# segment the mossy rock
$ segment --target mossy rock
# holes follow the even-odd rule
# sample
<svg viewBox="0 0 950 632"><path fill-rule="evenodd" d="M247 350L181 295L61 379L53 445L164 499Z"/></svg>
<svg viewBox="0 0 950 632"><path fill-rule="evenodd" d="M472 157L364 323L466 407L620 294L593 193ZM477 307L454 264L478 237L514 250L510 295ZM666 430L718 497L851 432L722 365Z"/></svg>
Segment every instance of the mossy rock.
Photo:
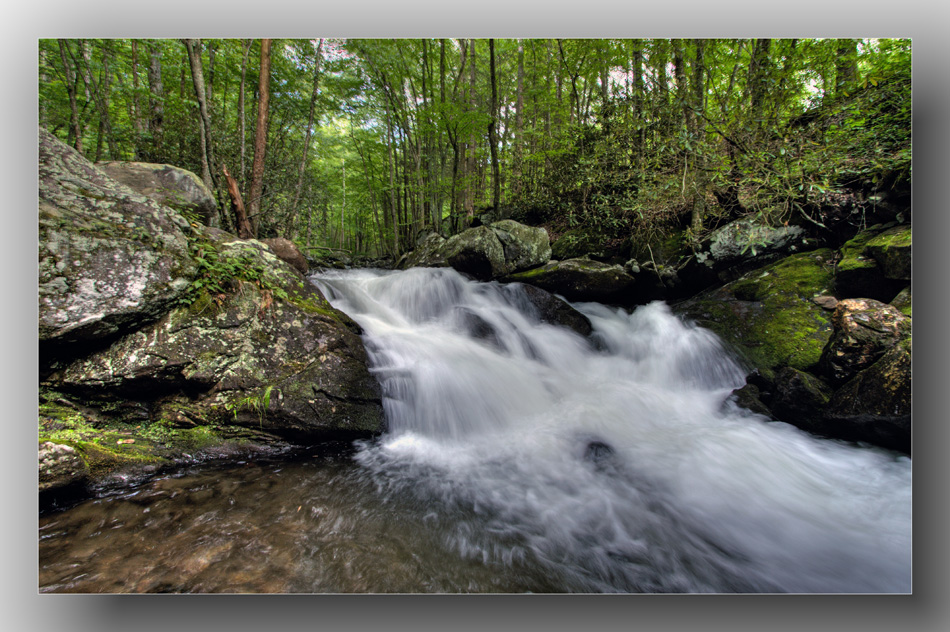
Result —
<svg viewBox="0 0 950 632"><path fill-rule="evenodd" d="M907 286L889 303L895 307L903 314L908 317L912 317L912 294L911 287Z"/></svg>
<svg viewBox="0 0 950 632"><path fill-rule="evenodd" d="M803 371L811 371L818 365L824 347L832 333L831 314L813 301L815 297L833 294L833 252L827 248L814 251L793 255L772 264L745 274L737 280L720 288L709 291L675 306L675 313L713 331L734 347L750 369L756 368L768 379L772 379L780 368L789 367Z"/></svg>
<svg viewBox="0 0 950 632"><path fill-rule="evenodd" d="M877 262L887 279L907 281L911 280L912 238L911 225L900 225L887 230L873 237L867 241L865 249Z"/></svg>
<svg viewBox="0 0 950 632"><path fill-rule="evenodd" d="M894 244L893 252L895 263L889 264L893 266L895 274L900 274L900 265L895 262L901 258L896 254L903 251L904 240L909 250L909 226L905 232L899 227L875 226L858 234L840 248L836 270L835 293L838 298L869 298L884 302L890 302L907 283L902 280L888 277L875 252L882 258L887 251L889 244ZM908 251L907 274L909 279L909 253ZM889 227L898 229L894 234ZM897 248L895 244L901 244L901 248Z"/></svg>
<svg viewBox="0 0 950 632"><path fill-rule="evenodd" d="M571 301L591 301L615 304L623 304L631 301L635 280L619 265L612 265L584 258L562 261L552 261L545 265L531 270L510 275L503 280L507 282L519 282L535 286L554 294L561 295Z"/></svg>

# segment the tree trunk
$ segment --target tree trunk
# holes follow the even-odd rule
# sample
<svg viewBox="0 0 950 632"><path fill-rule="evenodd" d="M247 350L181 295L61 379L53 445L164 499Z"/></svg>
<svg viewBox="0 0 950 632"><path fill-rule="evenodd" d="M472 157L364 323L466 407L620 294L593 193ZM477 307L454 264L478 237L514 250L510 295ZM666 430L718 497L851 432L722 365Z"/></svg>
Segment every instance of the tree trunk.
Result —
<svg viewBox="0 0 950 632"><path fill-rule="evenodd" d="M315 54L314 65L313 84L303 151L298 173L298 178L293 199L287 214L288 218L285 230L289 239L293 239L295 231L293 219L296 215L303 186L308 154L312 136L316 103L318 95L318 88L324 39L320 39Z"/></svg>
<svg viewBox="0 0 950 632"><path fill-rule="evenodd" d="M148 128L149 136L147 160L154 162L160 162L163 153L162 146L164 115L164 93L162 81L160 44L152 39L149 43L149 56L150 56L148 73L149 93L149 106L150 112L148 122Z"/></svg>
<svg viewBox="0 0 950 632"><path fill-rule="evenodd" d="M835 97L839 98L845 95L855 84L857 80L857 40L851 39L838 39L836 48L837 54L835 67L836 75Z"/></svg>
<svg viewBox="0 0 950 632"><path fill-rule="evenodd" d="M72 66L67 55L68 42L63 39L59 39L58 42L62 61L66 78L66 87L70 105L70 131L68 139L70 145L74 147L80 154L83 154L82 139L82 130L80 122L77 100L77 87L76 83L77 79Z"/></svg>
<svg viewBox="0 0 950 632"><path fill-rule="evenodd" d="M240 89L238 99L238 136L240 140L240 166L239 179L242 186L245 182L246 153L245 104L245 95L246 69L250 51L254 40L249 40L242 42L244 50L241 67L241 72Z"/></svg>
<svg viewBox="0 0 950 632"><path fill-rule="evenodd" d="M491 116L488 129L490 150L492 165L492 179L493 183L492 204L493 210L497 216L500 211L500 186L499 165L497 151L497 145L496 128L498 116L498 105L495 62L494 39L489 39L490 72L491 94Z"/></svg>
<svg viewBox="0 0 950 632"><path fill-rule="evenodd" d="M235 221L238 237L242 239L248 239L253 237L253 231L249 221L237 182L231 175L226 166L223 166L223 172L226 179L228 193L231 200L231 206Z"/></svg>
<svg viewBox="0 0 950 632"><path fill-rule="evenodd" d="M248 213L255 238L259 233L259 219L263 181L269 109L269 96L271 49L271 39L261 39L260 71L259 76L259 93L257 123L255 133L254 154L250 187L249 192Z"/></svg>
<svg viewBox="0 0 950 632"><path fill-rule="evenodd" d="M524 101L523 97L524 81L524 47L522 42L519 38L517 47L518 62L515 109L516 113L515 118L514 159L512 178L514 185L513 195L517 200L520 196L521 192L523 137Z"/></svg>
<svg viewBox="0 0 950 632"><path fill-rule="evenodd" d="M214 162L212 158L212 145L210 135L211 129L206 100L206 88L203 75L201 56L201 40L183 39L182 41L187 51L195 95L199 106L199 125L200 131L202 179L209 189L214 190L215 186L211 172Z"/></svg>
<svg viewBox="0 0 950 632"><path fill-rule="evenodd" d="M699 125L699 121L704 110L705 84L705 67L704 63L705 41L701 39L695 39L695 63L693 69L693 86L692 106L693 114L690 119L693 127L690 131L690 135L693 139L694 155L694 182L693 203L691 215L691 228L694 235L698 235L702 230L705 213L705 191L706 187L705 168L705 158L703 150L703 126Z"/></svg>
<svg viewBox="0 0 950 632"><path fill-rule="evenodd" d="M471 226L474 219L474 179L477 167L476 158L476 137L474 127L472 127L468 146L469 152L469 159L466 171L467 178L465 186L466 190L465 199L466 227ZM470 70L469 101L472 114L477 110L476 89L476 47L475 38L469 40L470 51L469 55L471 60Z"/></svg>

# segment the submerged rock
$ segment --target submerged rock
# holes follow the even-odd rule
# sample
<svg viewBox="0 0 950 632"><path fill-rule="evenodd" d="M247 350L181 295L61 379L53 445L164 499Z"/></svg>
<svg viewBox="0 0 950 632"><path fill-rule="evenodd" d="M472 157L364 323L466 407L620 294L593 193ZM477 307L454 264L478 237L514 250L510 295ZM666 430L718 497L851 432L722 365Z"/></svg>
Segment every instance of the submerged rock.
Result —
<svg viewBox="0 0 950 632"><path fill-rule="evenodd" d="M585 337L590 335L593 329L590 320L584 315L559 298L540 288L531 285L515 284L520 290L537 312L538 316L542 322L566 327Z"/></svg>

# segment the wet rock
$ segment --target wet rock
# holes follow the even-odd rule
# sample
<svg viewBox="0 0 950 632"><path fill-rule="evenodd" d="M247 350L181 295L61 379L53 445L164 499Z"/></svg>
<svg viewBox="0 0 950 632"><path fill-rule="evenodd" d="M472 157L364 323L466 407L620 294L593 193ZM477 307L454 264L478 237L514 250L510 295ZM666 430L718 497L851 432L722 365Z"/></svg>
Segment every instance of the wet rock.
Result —
<svg viewBox="0 0 950 632"><path fill-rule="evenodd" d="M588 259L571 259L564 261L552 261L541 267L510 275L503 280L510 282L519 282L535 286L573 301L592 301L616 304L622 304L630 302L635 280L624 269L621 265L612 265Z"/></svg>
<svg viewBox="0 0 950 632"><path fill-rule="evenodd" d="M911 333L911 321L896 308L871 299L846 299L838 303L832 318L834 331L822 353L819 370L835 384L839 385L855 376L859 372L877 361L885 352Z"/></svg>
<svg viewBox="0 0 950 632"><path fill-rule="evenodd" d="M260 240L260 241L269 247L277 256L303 275L307 274L309 270L309 264L306 258L293 241L283 238L269 238Z"/></svg>
<svg viewBox="0 0 950 632"><path fill-rule="evenodd" d="M44 130L40 130L38 183L39 195L39 264L38 273L39 336L42 356L56 356L70 343L108 340L156 320L183 295L195 270L195 265L190 255L186 232L191 230L187 221L177 212L117 182Z"/></svg>
<svg viewBox="0 0 950 632"><path fill-rule="evenodd" d="M833 287L833 252L827 248L791 256L759 269L747 273L735 281L708 291L674 306L674 313L712 330L735 349L750 369L758 369L765 380L771 380L779 370L787 366L807 372L816 367L832 331L831 313L814 302L816 297L831 295Z"/></svg>
<svg viewBox="0 0 950 632"><path fill-rule="evenodd" d="M807 430L814 430L816 420L820 419L822 412L827 405L832 395L832 389L819 378L809 373L785 366L776 376L774 381L775 389L771 404L771 410L776 418Z"/></svg>
<svg viewBox="0 0 950 632"><path fill-rule="evenodd" d="M86 480L89 474L89 467L75 448L68 445L46 441L39 444L38 457L39 472L38 476L39 484L39 491L45 491L78 483Z"/></svg>
<svg viewBox="0 0 950 632"><path fill-rule="evenodd" d="M866 245L866 250L878 264L886 278L894 280L910 281L911 277L912 247L912 230L910 225L900 225L889 229L871 238Z"/></svg>
<svg viewBox="0 0 950 632"><path fill-rule="evenodd" d="M911 288L909 285L899 293L890 303L890 305L894 306L903 314L908 317L912 317L912 293Z"/></svg>
<svg viewBox="0 0 950 632"><path fill-rule="evenodd" d="M736 405L749 411L766 417L771 419L773 416L771 410L762 401L762 394L757 386L750 384L746 384L742 388L736 389L731 393L731 397Z"/></svg>
<svg viewBox="0 0 950 632"><path fill-rule="evenodd" d="M590 320L584 315L559 298L546 291L532 285L516 284L528 301L534 308L542 322L566 327L585 337L590 335L593 330Z"/></svg>
<svg viewBox="0 0 950 632"><path fill-rule="evenodd" d="M823 417L827 434L845 439L867 442L910 454L911 447L911 379L912 339L908 337L889 348L874 364L857 374L834 394Z"/></svg>
<svg viewBox="0 0 950 632"><path fill-rule="evenodd" d="M112 162L97 162L96 166L110 177L127 186L136 192L149 197L164 206L170 207L178 211L191 221L197 221L210 227L219 227L220 223L217 204L211 191L195 173L172 165L137 162Z"/></svg>

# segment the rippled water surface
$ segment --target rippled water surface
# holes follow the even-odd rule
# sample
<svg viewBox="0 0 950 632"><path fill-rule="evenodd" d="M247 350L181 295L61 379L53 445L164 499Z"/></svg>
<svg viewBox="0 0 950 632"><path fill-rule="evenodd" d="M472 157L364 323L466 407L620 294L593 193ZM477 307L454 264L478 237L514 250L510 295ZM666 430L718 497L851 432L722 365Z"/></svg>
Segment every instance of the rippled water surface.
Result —
<svg viewBox="0 0 950 632"><path fill-rule="evenodd" d="M348 457L322 457L278 464L253 463L155 480L125 494L86 502L67 511L40 517L40 584L43 591L439 592L909 592L911 588L911 460L884 451L814 438L784 423L770 421L733 406L727 399L744 375L710 332L683 324L660 302L628 313L593 304L577 305L595 325L592 340L543 322L518 287L470 282L451 270L412 270L398 273L367 271L331 272L314 279L329 299L363 325L374 371L382 386L390 432Z"/></svg>

